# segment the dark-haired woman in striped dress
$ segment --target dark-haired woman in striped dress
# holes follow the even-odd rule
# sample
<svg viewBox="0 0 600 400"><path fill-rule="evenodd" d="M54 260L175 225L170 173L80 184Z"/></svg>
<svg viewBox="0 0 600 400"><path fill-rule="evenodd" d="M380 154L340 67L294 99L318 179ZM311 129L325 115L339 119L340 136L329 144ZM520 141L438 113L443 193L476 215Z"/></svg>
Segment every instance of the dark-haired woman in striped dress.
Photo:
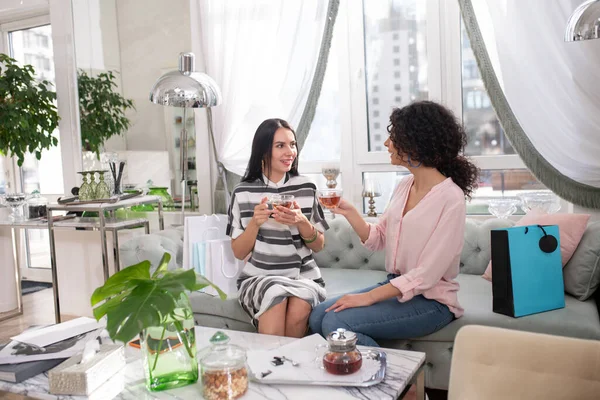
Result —
<svg viewBox="0 0 600 400"><path fill-rule="evenodd" d="M298 152L295 133L286 121L279 119L268 119L258 127L253 140L251 156L246 173L240 184L234 189L227 232L232 238L233 252L238 259L248 259L238 280L239 302L258 328L259 333L302 338L306 331L311 310L325 299L325 286L318 267L312 256L313 251L320 251L324 245L323 233L328 227L316 195L316 186L306 178L298 175ZM273 194L294 196L293 208L278 206L272 209L267 202Z"/></svg>

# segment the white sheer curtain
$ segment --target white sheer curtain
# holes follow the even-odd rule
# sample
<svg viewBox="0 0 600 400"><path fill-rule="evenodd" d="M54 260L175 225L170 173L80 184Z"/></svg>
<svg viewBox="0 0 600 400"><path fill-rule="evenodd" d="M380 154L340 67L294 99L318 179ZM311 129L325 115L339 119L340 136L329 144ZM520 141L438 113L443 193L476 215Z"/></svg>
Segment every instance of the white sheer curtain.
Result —
<svg viewBox="0 0 600 400"><path fill-rule="evenodd" d="M257 127L264 119L276 117L286 119L295 129L302 115L318 60L320 46L327 15L328 2L320 0L191 0L192 32L199 32L200 40L193 40L193 51L201 56L207 74L216 80L222 90L223 104L212 109L216 145L219 159L228 170L240 175L244 173L249 159L252 139Z"/></svg>
<svg viewBox="0 0 600 400"><path fill-rule="evenodd" d="M520 125L539 154L561 173L577 182L600 188L600 41L594 40L566 44L563 39L568 16L583 0L472 0L473 7L489 56L508 102Z"/></svg>

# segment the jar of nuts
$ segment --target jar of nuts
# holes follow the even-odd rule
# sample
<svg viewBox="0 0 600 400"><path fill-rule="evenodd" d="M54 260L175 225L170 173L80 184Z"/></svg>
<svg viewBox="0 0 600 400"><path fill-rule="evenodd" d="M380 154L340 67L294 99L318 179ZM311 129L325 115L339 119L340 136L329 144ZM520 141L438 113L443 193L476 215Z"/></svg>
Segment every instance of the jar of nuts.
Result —
<svg viewBox="0 0 600 400"><path fill-rule="evenodd" d="M248 384L248 376L246 364L246 351L242 348L238 346L229 344L229 336L219 331L210 339L211 347L204 352L199 361L201 369L201 378L203 386L203 397L208 400L226 400L238 398L247 392Z"/></svg>

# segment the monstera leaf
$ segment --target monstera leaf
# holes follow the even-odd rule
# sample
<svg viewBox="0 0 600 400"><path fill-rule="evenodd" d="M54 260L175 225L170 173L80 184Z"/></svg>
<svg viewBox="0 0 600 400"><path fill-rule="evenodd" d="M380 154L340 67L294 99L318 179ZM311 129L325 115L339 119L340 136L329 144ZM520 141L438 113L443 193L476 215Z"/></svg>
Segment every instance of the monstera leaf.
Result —
<svg viewBox="0 0 600 400"><path fill-rule="evenodd" d="M94 291L91 300L92 306L99 305L93 309L94 315L97 321L106 315L107 319L107 329L112 339L126 342L132 339L144 329L153 326L159 326L169 314L173 312L176 307L176 303L183 292L200 290L208 286L215 288L222 300L226 298L226 294L202 276L197 274L192 270L182 270L168 271L167 266L171 256L165 252L156 271L151 275L150 271L151 265L148 260L126 268L110 277L105 284Z"/></svg>

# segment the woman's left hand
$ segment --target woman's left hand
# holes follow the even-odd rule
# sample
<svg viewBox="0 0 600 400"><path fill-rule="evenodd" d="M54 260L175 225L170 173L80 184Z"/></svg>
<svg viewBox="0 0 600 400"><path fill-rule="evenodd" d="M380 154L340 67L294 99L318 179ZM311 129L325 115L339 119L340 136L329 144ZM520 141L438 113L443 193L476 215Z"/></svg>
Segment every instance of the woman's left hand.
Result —
<svg viewBox="0 0 600 400"><path fill-rule="evenodd" d="M275 220L280 223L291 226L297 226L308 221L306 217L302 212L300 207L297 202L293 201L293 208L289 208L281 206L276 206L276 211L273 215Z"/></svg>
<svg viewBox="0 0 600 400"><path fill-rule="evenodd" d="M338 312L346 309L360 307L366 307L374 304L372 296L368 293L348 294L343 296L334 303L333 305L326 309L326 313L332 310L335 312Z"/></svg>

